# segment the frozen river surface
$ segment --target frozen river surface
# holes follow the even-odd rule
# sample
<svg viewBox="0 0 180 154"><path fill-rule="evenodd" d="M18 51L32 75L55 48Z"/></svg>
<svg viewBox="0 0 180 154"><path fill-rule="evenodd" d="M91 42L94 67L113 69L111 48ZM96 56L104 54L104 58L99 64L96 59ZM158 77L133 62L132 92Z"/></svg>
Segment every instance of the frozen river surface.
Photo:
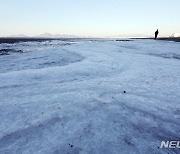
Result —
<svg viewBox="0 0 180 154"><path fill-rule="evenodd" d="M138 154L149 153L154 154L175 153L179 153L180 149L161 149L160 146L161 141L180 140L180 43L164 41L146 40L118 41L112 40L80 40L57 40L41 42L24 42L12 44L0 44L0 154L24 153L31 154L68 154L127 154Z"/></svg>

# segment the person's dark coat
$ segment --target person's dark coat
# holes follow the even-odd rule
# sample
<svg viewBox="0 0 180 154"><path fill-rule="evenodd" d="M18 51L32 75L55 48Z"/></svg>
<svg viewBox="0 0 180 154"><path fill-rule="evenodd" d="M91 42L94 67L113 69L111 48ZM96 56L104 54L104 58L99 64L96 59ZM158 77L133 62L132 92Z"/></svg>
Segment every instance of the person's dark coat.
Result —
<svg viewBox="0 0 180 154"><path fill-rule="evenodd" d="M155 38L156 40L159 33L158 28L157 31L155 33Z"/></svg>

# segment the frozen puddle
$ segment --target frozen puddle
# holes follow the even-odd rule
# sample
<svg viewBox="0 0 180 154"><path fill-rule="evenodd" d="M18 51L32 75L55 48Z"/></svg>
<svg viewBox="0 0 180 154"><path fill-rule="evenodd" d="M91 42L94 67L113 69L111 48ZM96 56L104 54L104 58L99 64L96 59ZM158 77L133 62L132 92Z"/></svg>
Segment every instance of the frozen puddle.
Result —
<svg viewBox="0 0 180 154"><path fill-rule="evenodd" d="M58 66L62 66L67 65L70 63L78 62L82 60L83 58L78 54L70 52L66 50L54 48L48 49L49 48L45 49L46 48L42 49L40 50L42 51L38 51L23 53L8 55L1 58L1 63L0 72L2 73L7 72L24 70L31 69L38 69L51 67ZM50 52L50 51L54 50L54 53Z"/></svg>

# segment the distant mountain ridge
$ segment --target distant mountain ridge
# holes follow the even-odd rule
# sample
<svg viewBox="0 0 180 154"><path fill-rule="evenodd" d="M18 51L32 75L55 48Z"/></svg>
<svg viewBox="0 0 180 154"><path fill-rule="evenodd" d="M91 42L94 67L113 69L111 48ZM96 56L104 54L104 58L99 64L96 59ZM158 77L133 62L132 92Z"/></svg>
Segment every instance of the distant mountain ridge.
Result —
<svg viewBox="0 0 180 154"><path fill-rule="evenodd" d="M28 36L23 34L19 34L17 35L12 35L7 37L11 37L22 38L26 38L30 36Z"/></svg>
<svg viewBox="0 0 180 154"><path fill-rule="evenodd" d="M52 34L48 33L44 33L36 36L34 37L45 38L75 38L80 36L71 35L65 34Z"/></svg>
<svg viewBox="0 0 180 154"><path fill-rule="evenodd" d="M33 36L29 36L22 34L8 36L8 37L19 38L79 38L79 36L64 34L56 34L44 33L39 35Z"/></svg>

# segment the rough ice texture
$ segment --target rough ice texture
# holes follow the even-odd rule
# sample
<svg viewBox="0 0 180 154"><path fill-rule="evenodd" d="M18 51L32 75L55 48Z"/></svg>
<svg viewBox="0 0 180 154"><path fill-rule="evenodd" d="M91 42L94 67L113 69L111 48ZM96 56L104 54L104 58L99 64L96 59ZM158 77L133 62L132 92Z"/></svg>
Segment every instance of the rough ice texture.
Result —
<svg viewBox="0 0 180 154"><path fill-rule="evenodd" d="M38 42L24 42L12 44L0 44L1 53L9 52L5 54L0 55L0 153L27 153L31 154L44 153L64 154L68 153L77 154L75 153L90 154L94 153L101 154L152 153L178 153L180 149L159 149L161 141L174 140L180 140L180 43L149 40L120 41L106 40L74 40L70 42L57 41Z"/></svg>

